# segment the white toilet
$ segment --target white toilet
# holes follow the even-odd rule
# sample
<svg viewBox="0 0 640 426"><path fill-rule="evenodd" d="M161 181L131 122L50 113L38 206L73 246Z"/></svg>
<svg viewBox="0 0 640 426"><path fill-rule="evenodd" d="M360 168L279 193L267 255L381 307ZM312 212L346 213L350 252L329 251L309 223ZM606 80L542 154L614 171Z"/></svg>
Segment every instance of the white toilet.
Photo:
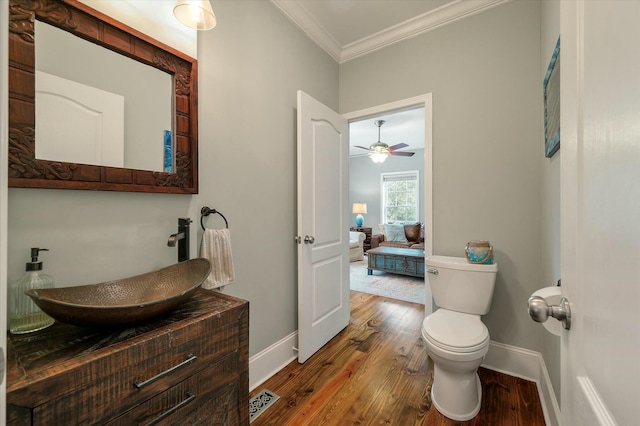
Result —
<svg viewBox="0 0 640 426"><path fill-rule="evenodd" d="M425 261L429 283L437 310L423 320L422 334L427 352L434 362L434 379L431 392L432 402L438 411L449 418L458 421L466 421L476 416L480 409L482 390L477 371L487 353L489 344L489 332L480 317L488 312L491 305L498 268L498 264L471 264L464 258L437 256L428 256Z"/></svg>

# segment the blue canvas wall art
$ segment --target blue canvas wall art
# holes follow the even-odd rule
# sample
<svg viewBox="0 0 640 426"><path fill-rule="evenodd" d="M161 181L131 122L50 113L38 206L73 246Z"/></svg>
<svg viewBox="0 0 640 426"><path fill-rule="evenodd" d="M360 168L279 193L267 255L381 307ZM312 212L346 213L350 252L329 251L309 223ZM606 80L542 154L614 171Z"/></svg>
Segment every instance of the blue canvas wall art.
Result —
<svg viewBox="0 0 640 426"><path fill-rule="evenodd" d="M173 150L171 132L170 130L164 130L164 138L163 142L164 150L164 172L169 173L173 173Z"/></svg>

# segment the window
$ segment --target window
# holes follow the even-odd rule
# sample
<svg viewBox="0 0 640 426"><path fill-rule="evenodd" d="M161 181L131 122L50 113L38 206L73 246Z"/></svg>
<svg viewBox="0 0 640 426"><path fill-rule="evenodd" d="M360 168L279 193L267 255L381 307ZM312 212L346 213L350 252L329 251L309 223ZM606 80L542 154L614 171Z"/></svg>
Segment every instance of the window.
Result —
<svg viewBox="0 0 640 426"><path fill-rule="evenodd" d="M419 192L418 171L406 171L408 172L381 173L382 214L382 223L403 221L410 222L418 222L419 212Z"/></svg>

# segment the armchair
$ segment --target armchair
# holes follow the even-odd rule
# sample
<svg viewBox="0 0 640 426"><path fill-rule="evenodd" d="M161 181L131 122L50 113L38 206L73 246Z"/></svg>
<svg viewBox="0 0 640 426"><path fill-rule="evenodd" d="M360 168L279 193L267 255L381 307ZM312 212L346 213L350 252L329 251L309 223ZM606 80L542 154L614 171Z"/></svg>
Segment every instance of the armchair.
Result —
<svg viewBox="0 0 640 426"><path fill-rule="evenodd" d="M349 234L349 241L350 253L349 251L350 258L350 262L352 262L364 259L364 252L363 247L366 236L364 233L360 232L350 231Z"/></svg>

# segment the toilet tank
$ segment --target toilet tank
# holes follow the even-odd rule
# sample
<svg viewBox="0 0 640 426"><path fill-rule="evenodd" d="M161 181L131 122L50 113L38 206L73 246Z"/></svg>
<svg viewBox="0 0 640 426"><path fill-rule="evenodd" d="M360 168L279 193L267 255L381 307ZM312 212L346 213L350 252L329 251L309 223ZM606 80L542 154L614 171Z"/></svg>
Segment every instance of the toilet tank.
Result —
<svg viewBox="0 0 640 426"><path fill-rule="evenodd" d="M472 264L464 258L441 256L427 256L425 262L426 268L430 270L437 270L438 274L426 273L427 280L430 285L435 304L439 307L459 312L482 315L489 312L492 300L498 268L498 264Z"/></svg>

